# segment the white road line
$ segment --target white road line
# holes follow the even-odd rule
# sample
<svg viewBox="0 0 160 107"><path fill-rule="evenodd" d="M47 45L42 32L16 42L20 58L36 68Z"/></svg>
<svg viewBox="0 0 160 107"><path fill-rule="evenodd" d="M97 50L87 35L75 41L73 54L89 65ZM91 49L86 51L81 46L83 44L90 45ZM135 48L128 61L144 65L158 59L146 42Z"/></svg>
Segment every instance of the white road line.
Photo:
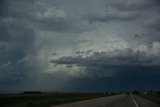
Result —
<svg viewBox="0 0 160 107"><path fill-rule="evenodd" d="M135 100L132 96L133 95L130 95L132 99L136 106L136 107L140 107L139 106Z"/></svg>

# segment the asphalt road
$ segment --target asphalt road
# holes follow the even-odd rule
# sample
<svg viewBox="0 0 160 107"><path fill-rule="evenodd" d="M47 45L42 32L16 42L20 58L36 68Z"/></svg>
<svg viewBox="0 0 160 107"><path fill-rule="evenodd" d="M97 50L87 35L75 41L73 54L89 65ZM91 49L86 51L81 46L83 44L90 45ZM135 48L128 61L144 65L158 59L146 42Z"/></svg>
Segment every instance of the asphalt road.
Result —
<svg viewBox="0 0 160 107"><path fill-rule="evenodd" d="M123 94L124 95L119 95L107 97L100 98L89 100L77 102L65 104L60 105L56 106L51 106L54 107L160 107L160 106L154 103L144 99L138 97L133 95L129 95Z"/></svg>

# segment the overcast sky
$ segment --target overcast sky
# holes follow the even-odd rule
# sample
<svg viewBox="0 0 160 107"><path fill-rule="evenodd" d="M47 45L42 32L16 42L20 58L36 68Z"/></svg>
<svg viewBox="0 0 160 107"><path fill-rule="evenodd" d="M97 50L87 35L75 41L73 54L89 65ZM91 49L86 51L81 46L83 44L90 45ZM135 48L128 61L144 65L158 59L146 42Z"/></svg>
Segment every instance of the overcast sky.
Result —
<svg viewBox="0 0 160 107"><path fill-rule="evenodd" d="M117 90L144 89L160 89L160 19L160 0L1 0L0 3L0 91L34 90L39 90L50 91L54 90L65 91L94 91Z"/></svg>

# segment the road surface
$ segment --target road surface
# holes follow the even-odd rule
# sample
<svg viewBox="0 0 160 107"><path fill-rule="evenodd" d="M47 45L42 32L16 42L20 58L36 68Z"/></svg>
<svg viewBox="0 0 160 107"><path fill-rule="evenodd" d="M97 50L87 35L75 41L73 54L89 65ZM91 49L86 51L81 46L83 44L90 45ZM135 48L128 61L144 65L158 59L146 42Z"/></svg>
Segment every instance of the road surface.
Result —
<svg viewBox="0 0 160 107"><path fill-rule="evenodd" d="M100 98L89 100L77 102L65 104L54 106L51 107L160 107L159 105L149 101L133 95L129 95L123 94L124 95L119 95L107 97Z"/></svg>

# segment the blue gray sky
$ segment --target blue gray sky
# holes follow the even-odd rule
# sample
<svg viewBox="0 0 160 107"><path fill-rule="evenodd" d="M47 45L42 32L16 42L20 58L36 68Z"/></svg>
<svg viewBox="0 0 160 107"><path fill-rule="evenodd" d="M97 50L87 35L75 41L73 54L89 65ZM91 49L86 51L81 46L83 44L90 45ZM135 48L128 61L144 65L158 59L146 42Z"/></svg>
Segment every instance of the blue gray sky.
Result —
<svg viewBox="0 0 160 107"><path fill-rule="evenodd" d="M148 89L160 89L160 19L160 0L1 0L0 3L0 91L9 91L32 90L52 91L56 90L63 91L94 91L117 90Z"/></svg>

